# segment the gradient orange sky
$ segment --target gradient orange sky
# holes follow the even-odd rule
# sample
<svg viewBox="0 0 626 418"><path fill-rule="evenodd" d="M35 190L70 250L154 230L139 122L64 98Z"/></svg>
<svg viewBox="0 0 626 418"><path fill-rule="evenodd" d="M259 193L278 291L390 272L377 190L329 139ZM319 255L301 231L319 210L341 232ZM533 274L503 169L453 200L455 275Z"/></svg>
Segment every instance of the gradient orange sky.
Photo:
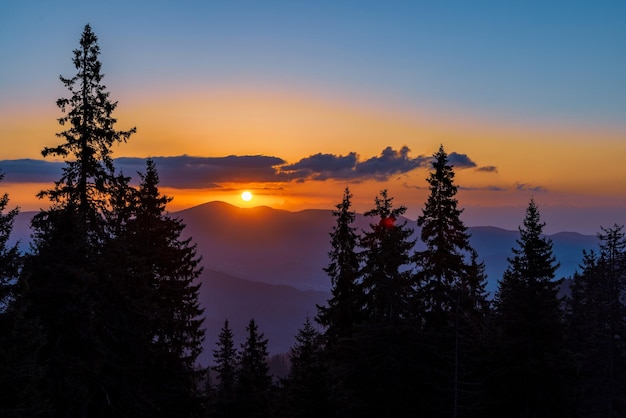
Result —
<svg viewBox="0 0 626 418"><path fill-rule="evenodd" d="M242 8L219 2L209 7L190 2L156 4L149 10L115 1L107 8L95 5L63 15L43 3L36 13L24 6L10 5L0 16L0 54L17 57L0 71L0 136L3 160L40 159L41 148L57 144L56 99L66 95L57 75L72 76L71 51L76 48L84 24L90 22L100 41L105 84L117 106L118 129L138 128L129 143L116 146L114 157L183 156L213 157L238 156L271 156L292 164L319 153L342 156L355 152L361 162L380 155L383 149L409 147L411 158L431 155L442 143L447 151L465 155L476 165L456 170L460 206L466 208L466 223L516 228L531 195L538 202L550 231L567 230L594 233L600 226L626 222L626 62L620 40L626 39L625 27L615 15L624 9L623 3L605 2L583 7L555 1L568 10L538 2L512 6L442 7L416 1L414 7L346 2L343 7L324 2L307 6L288 6L280 2ZM352 188L356 211L371 209L375 195L385 187L415 220L427 196L427 168L421 167L379 179L338 179L271 182L220 182L218 186L199 189L163 187L163 191L175 197L169 209L173 211L212 200L222 200L241 206L264 205L291 210L334 207L346 186ZM29 211L47 206L33 195L48 184L16 183L8 175L0 186L10 194L11 203ZM47 11L55 16L36 26L30 19ZM255 197L246 204L239 196L243 190L250 190ZM126 29L124 20L135 24Z"/></svg>

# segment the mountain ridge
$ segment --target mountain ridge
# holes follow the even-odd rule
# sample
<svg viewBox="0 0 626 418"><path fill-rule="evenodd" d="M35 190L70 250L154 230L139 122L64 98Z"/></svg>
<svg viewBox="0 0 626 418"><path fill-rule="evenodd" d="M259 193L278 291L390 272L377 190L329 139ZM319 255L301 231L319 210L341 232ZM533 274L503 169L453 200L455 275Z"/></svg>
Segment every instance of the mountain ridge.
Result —
<svg viewBox="0 0 626 418"><path fill-rule="evenodd" d="M203 272L201 276L200 301L205 310L206 338L201 363L208 364L219 330L227 318L239 343L244 336L247 323L252 317L258 322L260 331L269 339L269 349L272 354L287 352L294 341L294 336L307 315L312 318L316 316L316 304L324 304L330 296L331 282L322 269L328 265L329 235L336 222L331 210L311 209L294 212L262 206L242 208L224 202L214 201L169 214L182 220L186 225L182 238L192 238L202 259ZM486 265L488 277L488 290L493 293L519 236L518 232L491 226L468 227L470 242ZM582 260L582 250L597 248L598 237L573 232L561 232L547 236L553 241L555 255L562 266L557 271L557 278L571 276ZM26 252L30 233L30 220L36 212L22 212L16 220L11 242L21 239L21 249ZM357 213L355 222L358 232L369 228L370 218ZM414 220L403 218L415 230L412 238L418 238L419 231ZM417 242L415 250L423 249L425 244Z"/></svg>

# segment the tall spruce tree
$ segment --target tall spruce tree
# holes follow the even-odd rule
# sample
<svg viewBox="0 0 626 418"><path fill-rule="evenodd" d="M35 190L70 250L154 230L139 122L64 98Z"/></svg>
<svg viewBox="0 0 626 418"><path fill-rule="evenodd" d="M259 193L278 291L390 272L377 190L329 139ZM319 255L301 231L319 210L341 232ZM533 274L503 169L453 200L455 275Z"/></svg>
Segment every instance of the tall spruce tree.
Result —
<svg viewBox="0 0 626 418"><path fill-rule="evenodd" d="M419 392L416 386L415 351L416 330L412 316L412 304L414 300L414 285L412 279L410 251L413 247L412 230L407 227L407 221L400 219L407 209L402 206L394 207L392 199L384 189L375 200L375 208L364 214L377 219L370 224L370 230L364 232L360 244L362 248L363 266L361 271L363 299L362 318L357 325L348 349L342 358L344 371L339 386L343 399L337 399L338 415L359 416L409 416L412 412Z"/></svg>
<svg viewBox="0 0 626 418"><path fill-rule="evenodd" d="M233 334L229 326L228 320L226 320L218 336L218 340L216 344L217 348L213 350L213 354L215 365L211 368L216 374L216 384L214 401L210 408L216 417L226 417L235 416L235 395L236 379L238 366L237 351L234 346Z"/></svg>
<svg viewBox="0 0 626 418"><path fill-rule="evenodd" d="M60 77L61 81L70 92L72 97L57 99L57 105L64 114L58 121L60 125L67 128L56 135L65 141L54 147L45 147L42 152L43 157L52 156L64 158L66 163L61 179L55 183L55 188L40 192L41 196L48 196L52 202L62 206L75 208L80 215L89 235L101 231L101 213L108 207L110 195L109 189L116 179L111 154L112 145L117 142L124 142L137 130L133 128L125 131L114 130L116 119L111 115L117 106L117 102L112 102L102 81L104 76L101 72L100 53L97 36L92 32L90 25L86 25L80 40L80 47L74 51L73 63L77 71L76 75L70 78Z"/></svg>
<svg viewBox="0 0 626 418"><path fill-rule="evenodd" d="M570 399L568 399L571 366L565 349L564 330L560 300L557 295L561 280L554 280L555 272L559 265L554 256L551 241L542 234L545 223L541 221L539 210L533 199L530 200L523 223L519 230L518 248L513 248L513 256L508 259L509 264L499 284L495 299L495 316L494 321L496 337L491 380L491 398L495 411L507 411L507 416L569 416Z"/></svg>
<svg viewBox="0 0 626 418"><path fill-rule="evenodd" d="M110 208L111 188L116 182L110 150L114 143L127 140L135 130L119 131L114 128L116 121L112 115L117 103L110 100L103 84L97 39L90 26L86 25L80 40L80 47L74 51L73 62L77 72L74 77L60 79L70 92L70 97L58 99L57 104L63 113L58 123L66 129L56 135L65 141L55 147L45 147L42 155L61 157L66 163L61 177L52 189L42 191L38 196L50 198L51 208L38 213L33 220L33 253L26 258L22 276L28 287L27 302L30 316L39 321L46 336L46 342L40 352L40 363L46 365L43 393L50 400L55 416L96 416L112 411L108 396L111 389L101 377L110 353L100 339L104 318L99 308L110 301L102 302L104 296L100 290L102 257L101 244L107 239L104 213Z"/></svg>
<svg viewBox="0 0 626 418"><path fill-rule="evenodd" d="M375 208L365 213L365 216L377 218L375 222L370 224L371 230L364 232L360 245L363 249L362 255L364 264L361 271L363 291L365 300L364 311L365 318L371 322L391 322L412 317L412 306L414 291L412 274L410 270L411 260L410 253L415 243L411 238L413 230L407 226L406 220L401 221L400 217L407 211L405 206L393 207L393 198L388 196L387 190L383 190L375 199Z"/></svg>
<svg viewBox="0 0 626 418"><path fill-rule="evenodd" d="M420 319L426 346L424 370L432 383L426 390L432 391L429 403L435 412L449 414L454 417L476 414L475 406L480 395L479 382L480 357L483 329L488 308L486 298L484 265L478 261L476 251L470 246L468 230L461 219L462 209L458 208L456 196L458 188L454 183L455 174L445 149L441 146L433 156L432 170L428 179L430 193L417 223L421 230L420 237L426 248L415 253L417 292L416 302L413 306L415 315Z"/></svg>
<svg viewBox="0 0 626 418"><path fill-rule="evenodd" d="M268 341L260 331L254 319L251 319L246 329L248 334L245 341L241 346L239 361L239 369L237 374L236 393L236 397L238 416L247 417L267 417L271 416L271 408L272 380L269 374L267 345Z"/></svg>
<svg viewBox="0 0 626 418"><path fill-rule="evenodd" d="M325 401L329 398L327 379L324 364L322 336L313 326L308 316L296 335L296 342L292 347L290 352L291 368L286 383L286 389L289 407L286 416L297 417L318 417L330 415Z"/></svg>
<svg viewBox="0 0 626 418"><path fill-rule="evenodd" d="M622 226L616 225L610 228L602 228L602 233L598 234L600 241L600 253L585 252L581 272L574 275L570 288L571 295L568 301L569 347L576 355L579 377L577 383L576 416L585 417L617 417L626 415L626 306L624 305L626 293L626 242Z"/></svg>
<svg viewBox="0 0 626 418"><path fill-rule="evenodd" d="M433 170L428 179L430 193L422 213L416 222L421 229L420 238L427 248L414 254L418 270L416 275L419 285L419 314L430 324L436 326L447 326L454 322L458 296L466 297L469 305L464 307L481 311L486 305L484 283L480 275L470 273L471 256L474 251L470 244L467 229L461 219L462 209L458 209L457 187L454 183L455 174L442 145L434 155Z"/></svg>
<svg viewBox="0 0 626 418"><path fill-rule="evenodd" d="M191 243L191 238L182 239L181 235L185 227L181 220L171 217L166 211L166 205L172 199L160 194L158 172L153 161L148 159L145 173L141 174L141 183L130 204L131 216L119 228L118 235L110 242L108 255L118 260L117 269L108 269L114 273L106 282L114 287L111 292L119 301L127 301L128 312L123 313L129 321L118 321L110 326L123 325L122 333L132 329L135 336L143 336L134 342L141 350L127 344L120 350L128 359L138 356L137 363L143 361L150 388L148 395L160 415L168 416L174 413L183 413L190 416L198 411L201 396L197 386L201 373L196 364L197 357L201 353L204 336L202 310L199 306L199 283L195 283L201 272L200 261L195 245ZM122 205L122 212L130 209ZM130 334L124 341L132 341ZM110 312L110 316L115 316L117 312Z"/></svg>
<svg viewBox="0 0 626 418"><path fill-rule="evenodd" d="M332 297L328 301L326 306L318 306L317 321L326 328L324 333L328 343L332 345L342 338L349 338L352 334L355 324L359 319L362 301L361 293L359 285L360 265L360 256L357 252L359 237L353 224L355 219L355 214L351 209L351 201L352 195L346 187L342 202L336 206L337 210L333 211L333 215L336 219L336 224L330 234L331 238L331 249L328 254L330 262L324 270L331 280L331 291Z"/></svg>

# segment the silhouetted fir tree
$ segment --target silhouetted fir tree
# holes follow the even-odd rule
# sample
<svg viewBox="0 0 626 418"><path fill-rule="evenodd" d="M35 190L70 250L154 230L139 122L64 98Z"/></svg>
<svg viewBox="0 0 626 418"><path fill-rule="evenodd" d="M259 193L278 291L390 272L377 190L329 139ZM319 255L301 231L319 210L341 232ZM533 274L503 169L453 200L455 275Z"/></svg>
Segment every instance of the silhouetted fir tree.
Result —
<svg viewBox="0 0 626 418"><path fill-rule="evenodd" d="M323 333L324 344L323 357L323 364L328 374L326 384L328 397L318 400L338 415L342 414L349 403L347 400L351 391L349 387L348 378L351 374L356 349L353 338L354 331L363 318L362 309L364 302L363 291L360 281L361 256L357 251L360 238L354 226L355 214L351 209L351 192L346 188L341 202L333 213L336 223L331 233L331 249L328 254L330 263L324 270L331 280L331 297L325 306L317 305L318 313L316 319L325 329Z"/></svg>
<svg viewBox="0 0 626 418"><path fill-rule="evenodd" d="M291 362L291 369L285 384L289 405L286 416L295 417L320 417L329 415L326 401L329 397L329 388L324 364L322 336L313 326L308 316L303 326L298 331L295 344L291 348L290 356Z"/></svg>
<svg viewBox="0 0 626 418"><path fill-rule="evenodd" d="M489 328L491 311L485 287L487 280L484 262L478 262L478 253L472 248L467 274L467 280L465 287L457 288L457 306L455 310L455 317L454 332L455 336L453 365L455 365L454 378L455 385L454 392L456 408L455 416L478 417L484 417L486 400L488 394L485 382L485 371L490 361L488 348L490 333Z"/></svg>
<svg viewBox="0 0 626 418"><path fill-rule="evenodd" d="M599 256L594 252L585 252L581 272L574 275L570 288L571 294L568 304L569 310L569 346L576 355L579 375L577 389L576 417L617 417L626 415L626 309L624 302L626 288L626 243L622 226L615 225L611 228L602 228L602 233L598 235L601 241Z"/></svg>
<svg viewBox="0 0 626 418"><path fill-rule="evenodd" d="M370 224L371 231L365 231L359 245L364 249L361 254L364 263L361 273L365 304L363 309L365 317L369 322L394 322L401 319L408 319L413 316L412 307L414 288L413 278L410 269L411 260L410 252L415 243L411 238L413 230L406 226L407 222L398 220L407 210L404 206L393 208L393 199L387 195L387 191L383 190L375 199L375 208L365 213L365 216L378 218L376 223Z"/></svg>
<svg viewBox="0 0 626 418"><path fill-rule="evenodd" d="M218 336L218 340L216 344L217 348L213 350L213 355L215 364L212 368L216 374L216 378L214 402L211 408L214 412L214 416L221 417L236 417L235 402L235 393L237 370L238 366L237 351L234 346L233 334L229 326L228 320L226 320Z"/></svg>
<svg viewBox="0 0 626 418"><path fill-rule="evenodd" d="M119 234L112 242L112 254L116 253L125 271L118 272L123 282L113 277L108 281L127 293L117 295L127 300L130 311L124 315L133 321L126 329L135 329L136 334L144 336L137 344L145 346L145 357L152 402L160 415L169 416L175 414L194 415L199 409L202 395L199 390L198 383L202 374L196 363L197 357L201 353L204 336L202 310L199 306L198 295L200 284L195 282L201 272L200 259L190 238L182 240L181 235L185 227L181 220L171 217L166 211L166 205L172 199L160 194L158 173L154 162L149 159L146 164L146 173L140 174L142 181L136 192L132 215L121 228ZM134 347L126 347L122 352L131 353Z"/></svg>
<svg viewBox="0 0 626 418"><path fill-rule="evenodd" d="M74 206L79 214L89 236L102 231L102 213L109 205L109 189L116 179L111 154L111 148L114 143L125 141L137 130L118 131L113 128L117 120L111 115L117 106L117 102L111 102L106 88L102 83L101 63L98 58L100 51L96 36L92 31L90 25L86 25L80 40L80 47L74 51L73 62L78 74L70 78L59 77L71 93L71 97L58 99L57 105L65 115L58 119L62 127L70 126L56 135L66 142L53 147L45 147L41 154L45 157L52 156L64 158L66 163L61 180L55 183L55 188L41 192L39 196L48 196L53 203L59 204L63 207Z"/></svg>
<svg viewBox="0 0 626 418"><path fill-rule="evenodd" d="M66 141L55 147L43 149L42 155L62 157L66 162L61 178L51 190L42 191L38 196L50 198L51 208L40 212L33 219L33 254L26 258L22 277L28 286L27 301L30 317L38 319L48 340L40 352L40 363L46 365L43 394L50 398L54 416L95 416L110 413L109 390L102 378L102 371L110 353L100 340L102 313L99 309L103 304L100 288L101 245L107 239L104 213L110 208L110 189L117 179L113 171L111 148L114 143L126 140L136 130L118 131L114 129L115 119L111 116L118 103L110 101L103 85L97 38L87 24L82 34L79 48L75 50L73 62L78 72L73 78L60 78L70 92L72 97L59 99L57 104L64 114L58 122L67 129L56 135Z"/></svg>
<svg viewBox="0 0 626 418"><path fill-rule="evenodd" d="M564 330L560 301L557 295L560 280L554 281L554 274L559 265L553 255L552 242L543 235L543 224L536 203L531 198L523 224L519 229L518 248L513 248L513 254L499 284L495 299L495 313L494 322L496 335L492 368L490 397L493 404L493 414L501 415L502 411L507 411L507 416L536 417L570 416L569 383L572 377L570 359L565 349Z"/></svg>
<svg viewBox="0 0 626 418"><path fill-rule="evenodd" d="M476 274L470 274L470 260L473 250L470 244L467 229L461 219L462 209L458 209L458 202L456 198L457 187L454 183L454 172L442 145L434 155L433 170L428 179L430 193L422 213L416 222L421 229L420 237L426 246L426 250L415 253L415 258L418 270L416 277L419 283L419 314L427 323L436 326L446 326L454 322L458 292L467 296L470 309L482 310L486 307L484 278Z"/></svg>
<svg viewBox="0 0 626 418"><path fill-rule="evenodd" d="M241 346L239 358L239 367L236 382L236 392L237 416L242 417L267 417L272 416L271 410L272 382L267 363L268 354L267 349L268 340L264 338L263 334L259 332L256 322L252 318L246 328L248 334L246 340Z"/></svg>
<svg viewBox="0 0 626 418"><path fill-rule="evenodd" d="M410 261L410 252L414 244L411 236L413 231L406 226L406 221L400 219L406 209L402 206L395 208L391 198L384 189L375 200L375 208L364 214L378 219L370 224L371 230L364 232L360 244L362 249L363 267L361 271L363 299L362 319L355 328L355 332L344 348L345 352L341 358L343 370L339 377L341 398L335 400L337 415L366 416L411 416L415 414L415 356L416 328L412 316L412 307L414 291Z"/></svg>
<svg viewBox="0 0 626 418"><path fill-rule="evenodd" d="M428 179L430 193L417 223L421 230L420 237L427 249L415 253L417 292L416 301L413 305L415 316L420 319L423 332L425 355L424 378L431 382L424 391L432 391L429 403L433 409L432 413L453 416L466 416L474 413L480 392L479 383L481 379L478 375L484 323L489 307L486 298L484 264L477 262L477 254L470 244L467 229L461 219L462 209L458 209L457 187L454 183L455 174L445 149L441 146L433 156L433 169Z"/></svg>
<svg viewBox="0 0 626 418"><path fill-rule="evenodd" d="M23 296L23 282L18 279L22 261L17 243L11 246L7 244L19 209L12 209L5 213L9 199L6 193L0 197L0 417L20 417L44 415L48 412L45 404L39 393L42 369L36 360L37 353L43 343L43 338L37 321L25 319L25 307ZM4 176L0 173L0 182Z"/></svg>
<svg viewBox="0 0 626 418"><path fill-rule="evenodd" d="M351 226L355 219L355 214L351 209L351 201L352 195L346 187L342 202L336 206L337 210L333 211L333 215L336 219L336 224L330 234L331 238L331 249L328 254L330 262L324 270L331 280L331 291L332 297L328 301L326 306L317 306L318 311L317 322L326 327L324 334L328 344L333 345L340 339L351 337L354 325L359 319L361 311L362 293L359 287L360 267L360 256L357 252L359 236L356 232L356 227Z"/></svg>

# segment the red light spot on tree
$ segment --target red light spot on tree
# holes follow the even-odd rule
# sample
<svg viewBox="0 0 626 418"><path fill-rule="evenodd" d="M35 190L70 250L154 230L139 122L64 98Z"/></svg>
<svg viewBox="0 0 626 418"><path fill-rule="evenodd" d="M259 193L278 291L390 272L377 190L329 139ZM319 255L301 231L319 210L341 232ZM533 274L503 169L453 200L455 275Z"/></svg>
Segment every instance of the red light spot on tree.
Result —
<svg viewBox="0 0 626 418"><path fill-rule="evenodd" d="M390 229L394 227L395 223L395 218L391 217L387 217L389 218L382 218L380 222L380 225L385 228Z"/></svg>

